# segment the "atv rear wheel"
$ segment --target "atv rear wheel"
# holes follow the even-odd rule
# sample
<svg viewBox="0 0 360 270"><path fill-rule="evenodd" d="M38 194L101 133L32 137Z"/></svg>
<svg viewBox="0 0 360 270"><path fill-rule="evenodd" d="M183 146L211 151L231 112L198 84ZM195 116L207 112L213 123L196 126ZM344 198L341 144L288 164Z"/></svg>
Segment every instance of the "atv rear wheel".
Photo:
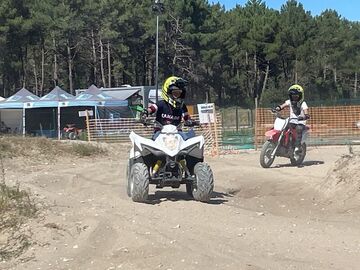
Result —
<svg viewBox="0 0 360 270"><path fill-rule="evenodd" d="M306 144L304 143L300 146L300 150L298 155L294 154L290 157L291 164L294 166L298 166L302 164L306 155Z"/></svg>
<svg viewBox="0 0 360 270"><path fill-rule="evenodd" d="M126 185L127 193L128 197L131 197L131 190L130 175L131 166L130 168L130 162L129 160L127 165L126 172Z"/></svg>
<svg viewBox="0 0 360 270"><path fill-rule="evenodd" d="M191 184L191 193L195 200L203 202L208 202L210 199L213 190L214 184L214 180L212 171L210 167L207 163L201 162L200 162L195 165L194 169L194 173L196 178L196 182L193 184ZM187 191L189 195L188 189L189 191L190 189L187 185Z"/></svg>
<svg viewBox="0 0 360 270"><path fill-rule="evenodd" d="M272 164L274 162L275 156L273 157L270 156L275 148L275 144L274 143L270 141L266 141L263 145L261 150L260 157L260 165L264 168L269 168Z"/></svg>
<svg viewBox="0 0 360 270"><path fill-rule="evenodd" d="M186 190L187 194L191 197L193 197L193 192L192 194L193 190L193 184L191 183L186 183Z"/></svg>
<svg viewBox="0 0 360 270"><path fill-rule="evenodd" d="M149 172L147 166L143 163L135 163L131 168L130 172L129 183L130 188L129 192L133 201L136 202L144 202L146 201L148 197L149 187Z"/></svg>

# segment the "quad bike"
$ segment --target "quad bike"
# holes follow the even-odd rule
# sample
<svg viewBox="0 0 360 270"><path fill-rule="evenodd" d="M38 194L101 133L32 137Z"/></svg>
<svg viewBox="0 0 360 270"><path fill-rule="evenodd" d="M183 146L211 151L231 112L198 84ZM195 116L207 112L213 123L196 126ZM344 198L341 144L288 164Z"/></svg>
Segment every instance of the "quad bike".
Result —
<svg viewBox="0 0 360 270"><path fill-rule="evenodd" d="M213 174L209 165L204 162L204 136L195 136L194 130L190 129L187 133L179 131L179 127L172 125L162 125L155 121L153 125L158 127L160 131L152 139L145 138L138 135L132 131L129 136L132 143L132 147L127 167L127 194L135 202L144 202L148 200L149 184L154 184L158 188L168 187L179 188L181 184L186 184L186 192L196 200L204 202L209 201L213 190L214 182Z"/></svg>
<svg viewBox="0 0 360 270"><path fill-rule="evenodd" d="M306 145L305 141L307 137L307 132L309 128L306 126L302 134L301 143L299 151L295 153L294 144L296 137L296 130L289 125L292 119L299 119L297 118L284 118L280 116L280 114L273 111L276 115L276 117L273 128L267 131L264 135L267 137L267 141L263 144L260 156L260 163L263 168L269 168L272 164L276 156L285 157L290 159L292 165L297 166L301 165L306 155Z"/></svg>
<svg viewBox="0 0 360 270"><path fill-rule="evenodd" d="M75 140L79 138L80 132L81 130L76 127L75 124L65 124L67 125L63 128L62 137L65 139Z"/></svg>

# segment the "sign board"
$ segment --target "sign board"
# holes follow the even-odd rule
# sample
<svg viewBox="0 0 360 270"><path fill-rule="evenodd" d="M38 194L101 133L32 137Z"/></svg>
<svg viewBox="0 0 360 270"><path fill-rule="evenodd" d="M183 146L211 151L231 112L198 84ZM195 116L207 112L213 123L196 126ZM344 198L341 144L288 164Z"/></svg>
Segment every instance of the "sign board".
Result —
<svg viewBox="0 0 360 270"><path fill-rule="evenodd" d="M201 124L210 123L214 123L215 119L214 115L215 107L214 103L207 103L205 104L197 104L199 115L199 120Z"/></svg>
<svg viewBox="0 0 360 270"><path fill-rule="evenodd" d="M79 113L79 117L86 117L86 112L88 113L88 116L93 116L93 110L86 110L88 111L84 110L86 111L80 111L77 113Z"/></svg>

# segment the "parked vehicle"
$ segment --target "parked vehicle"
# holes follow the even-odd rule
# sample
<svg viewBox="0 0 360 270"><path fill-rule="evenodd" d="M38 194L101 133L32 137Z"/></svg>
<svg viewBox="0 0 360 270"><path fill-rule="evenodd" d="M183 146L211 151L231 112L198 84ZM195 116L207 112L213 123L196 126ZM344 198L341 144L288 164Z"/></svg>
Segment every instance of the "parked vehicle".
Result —
<svg viewBox="0 0 360 270"><path fill-rule="evenodd" d="M75 124L66 124L64 128L63 127L62 138L67 139L74 140L78 139L81 131L81 129L78 129Z"/></svg>
<svg viewBox="0 0 360 270"><path fill-rule="evenodd" d="M294 118L285 118L281 117L279 113L274 112L276 115L273 128L265 132L267 139L263 145L260 156L260 163L263 168L269 168L274 161L276 156L285 157L290 159L292 165L299 166L303 161L306 155L306 140L309 127L308 129L307 125L302 134L301 144L299 151L295 154L294 148L294 144L296 137L296 132L294 128L291 128L290 121Z"/></svg>
<svg viewBox="0 0 360 270"><path fill-rule="evenodd" d="M142 137L132 131L129 136L132 143L127 169L127 194L136 202L145 202L148 198L149 184L154 184L158 188L168 187L179 188L181 184L185 184L187 193L196 200L204 202L209 201L213 190L214 182L213 174L209 165L204 162L204 136L195 136L195 133L191 130L187 133L180 132L177 127L173 125L165 125L155 122L162 130L154 140Z"/></svg>

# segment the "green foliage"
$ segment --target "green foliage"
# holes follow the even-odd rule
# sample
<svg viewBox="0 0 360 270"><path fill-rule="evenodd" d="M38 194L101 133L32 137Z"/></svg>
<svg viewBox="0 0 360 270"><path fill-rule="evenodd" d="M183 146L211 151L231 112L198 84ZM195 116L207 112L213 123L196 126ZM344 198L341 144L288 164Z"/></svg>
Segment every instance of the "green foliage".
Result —
<svg viewBox="0 0 360 270"><path fill-rule="evenodd" d="M161 14L155 14L152 10L153 1L121 0L96 1L92 0L75 1L65 0L32 0L26 1L2 0L0 6L0 87L8 97L24 85L30 90L41 87L43 95L57 84L66 89L75 88L84 88L93 83L98 86L118 86L123 84L142 85L155 85L155 61L156 15L159 19L159 81L172 74L186 77L190 82L188 89L189 102L196 103L208 101L215 102L220 106L230 106L234 105L253 106L255 96L260 105L287 98L281 94L294 82L304 85L307 99L328 99L353 98L359 96L358 75L360 71L360 23L344 20L334 10L327 10L318 16L313 17L299 1L287 0L279 11L268 8L265 0L250 0L243 6L239 5L228 11L218 4L210 4L206 0L164 1L165 11Z"/></svg>

